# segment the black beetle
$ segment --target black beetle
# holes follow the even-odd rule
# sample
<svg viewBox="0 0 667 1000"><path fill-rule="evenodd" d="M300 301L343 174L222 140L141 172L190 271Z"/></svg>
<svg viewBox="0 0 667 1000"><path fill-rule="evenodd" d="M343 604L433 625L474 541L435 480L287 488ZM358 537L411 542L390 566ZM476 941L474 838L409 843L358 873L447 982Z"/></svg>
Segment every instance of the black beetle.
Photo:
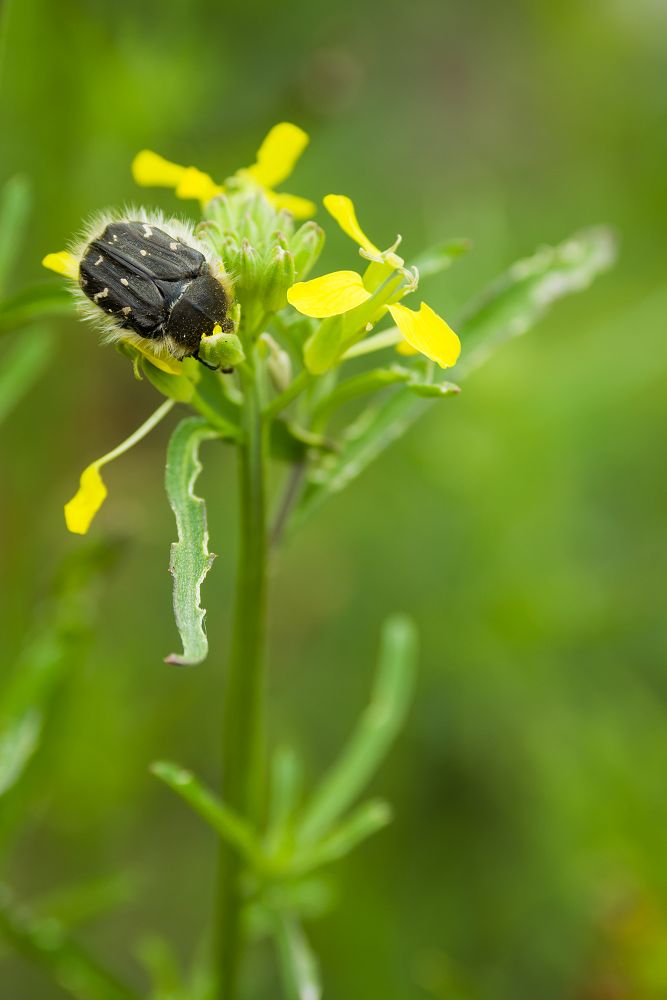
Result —
<svg viewBox="0 0 667 1000"><path fill-rule="evenodd" d="M227 315L230 304L229 288L223 284L224 275L215 276L203 253L148 222L136 221L115 221L107 224L101 234L86 245L80 258L79 283L84 295L120 329L133 331L138 336L166 346L170 354L178 359L193 357L199 360L198 352L202 336L211 335L217 325L224 333L234 328Z"/></svg>

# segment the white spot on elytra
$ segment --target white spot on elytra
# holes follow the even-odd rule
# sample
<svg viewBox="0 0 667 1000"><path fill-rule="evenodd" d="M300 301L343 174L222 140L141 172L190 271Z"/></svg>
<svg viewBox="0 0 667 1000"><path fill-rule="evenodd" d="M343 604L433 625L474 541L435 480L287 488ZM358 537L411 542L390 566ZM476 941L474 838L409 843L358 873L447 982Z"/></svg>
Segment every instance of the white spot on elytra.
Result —
<svg viewBox="0 0 667 1000"><path fill-rule="evenodd" d="M130 286L129 285L129 281L125 278L122 278L121 280L121 284L126 287Z"/></svg>
<svg viewBox="0 0 667 1000"><path fill-rule="evenodd" d="M145 249L141 249L140 252L141 255L143 256L147 256L147 252Z"/></svg>
<svg viewBox="0 0 667 1000"><path fill-rule="evenodd" d="M113 234L113 241L116 242L118 241L118 236L117 234Z"/></svg>
<svg viewBox="0 0 667 1000"><path fill-rule="evenodd" d="M145 238L150 238L153 234L153 230L146 224L144 224L143 229Z"/></svg>
<svg viewBox="0 0 667 1000"><path fill-rule="evenodd" d="M180 244L176 242L172 241L169 245L171 250L176 250L180 248Z"/></svg>
<svg viewBox="0 0 667 1000"><path fill-rule="evenodd" d="M131 312L131 307L127 306L121 309L121 312L125 315L129 315Z"/></svg>
<svg viewBox="0 0 667 1000"><path fill-rule="evenodd" d="M94 302L98 303L102 299L106 298L110 292L107 286L100 292L96 293L93 297Z"/></svg>
<svg viewBox="0 0 667 1000"><path fill-rule="evenodd" d="M103 257L101 254L95 262L95 266L99 266L103 261Z"/></svg>

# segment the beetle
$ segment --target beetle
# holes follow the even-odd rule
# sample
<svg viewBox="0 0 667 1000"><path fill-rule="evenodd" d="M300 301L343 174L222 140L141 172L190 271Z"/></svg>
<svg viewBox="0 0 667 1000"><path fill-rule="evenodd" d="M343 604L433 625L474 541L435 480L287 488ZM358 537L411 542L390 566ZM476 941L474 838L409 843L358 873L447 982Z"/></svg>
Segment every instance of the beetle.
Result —
<svg viewBox="0 0 667 1000"><path fill-rule="evenodd" d="M80 252L78 285L88 301L103 312L111 339L129 334L152 342L154 347L164 349L178 360L191 356L205 364L198 355L202 337L213 333L216 326L226 333L234 328L228 314L231 303L231 288L225 272L214 272L204 253L188 243L189 229L177 224L171 228L180 229L179 235L170 234L149 221L119 220L106 223L99 235L89 240Z"/></svg>

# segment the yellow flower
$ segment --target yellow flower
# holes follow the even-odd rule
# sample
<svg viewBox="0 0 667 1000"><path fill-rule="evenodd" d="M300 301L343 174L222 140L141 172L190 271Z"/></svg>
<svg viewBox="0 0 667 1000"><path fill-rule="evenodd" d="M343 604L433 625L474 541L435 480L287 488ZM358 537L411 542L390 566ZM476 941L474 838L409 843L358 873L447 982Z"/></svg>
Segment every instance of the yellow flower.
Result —
<svg viewBox="0 0 667 1000"><path fill-rule="evenodd" d="M398 271L406 277L403 286L392 285L381 311L389 310L404 340L400 346L402 353L421 353L444 368L454 366L460 354L460 340L448 324L423 302L417 312L395 302L416 287L416 275L405 269L403 259L395 253L399 240L386 251L381 251L367 236L359 224L353 202L344 195L326 195L324 205L346 234L358 244L361 256L371 262L364 276L352 271L338 271L304 282L298 282L289 289L287 296L289 303L302 314L315 318L326 318L344 314L371 299L383 282Z"/></svg>
<svg viewBox="0 0 667 1000"><path fill-rule="evenodd" d="M275 192L275 188L289 177L309 140L308 135L296 125L284 121L272 128L257 151L255 164L237 171L236 177L260 188L276 209L287 209L297 218L306 218L315 213L315 205L309 200L290 194ZM142 186L159 186L173 188L178 197L186 199L198 199L203 207L215 196L224 192L224 186L218 184L207 174L194 167L184 167L169 161L149 150L143 150L133 159L132 170L135 182Z"/></svg>
<svg viewBox="0 0 667 1000"><path fill-rule="evenodd" d="M100 468L126 452L141 440L164 418L174 405L174 400L170 399L162 404L137 430L118 446L86 467L80 477L79 490L64 507L66 526L71 533L86 534L92 521L106 499L108 492L100 472Z"/></svg>

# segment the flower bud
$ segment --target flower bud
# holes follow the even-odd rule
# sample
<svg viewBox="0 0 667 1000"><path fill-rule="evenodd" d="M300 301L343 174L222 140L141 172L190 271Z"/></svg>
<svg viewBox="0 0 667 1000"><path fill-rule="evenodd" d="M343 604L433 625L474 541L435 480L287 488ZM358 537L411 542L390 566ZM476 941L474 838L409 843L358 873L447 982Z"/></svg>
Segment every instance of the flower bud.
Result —
<svg viewBox="0 0 667 1000"><path fill-rule="evenodd" d="M256 294L262 271L262 261L259 254L247 239L243 239L236 263L235 274L235 287L237 296L240 301Z"/></svg>
<svg viewBox="0 0 667 1000"><path fill-rule="evenodd" d="M288 239L291 239L294 233L294 218L292 214L285 209L281 209L275 216L275 228L285 234Z"/></svg>
<svg viewBox="0 0 667 1000"><path fill-rule="evenodd" d="M232 275L236 275L239 270L239 264L240 250L238 242L235 236L229 232L223 234L217 245L216 250L222 261L226 272Z"/></svg>
<svg viewBox="0 0 667 1000"><path fill-rule="evenodd" d="M268 352L267 369L274 386L279 393L285 391L292 381L292 367L289 355L280 346L270 334L264 332L259 339L260 345Z"/></svg>
<svg viewBox="0 0 667 1000"><path fill-rule="evenodd" d="M206 364L216 368L227 369L235 367L246 358L240 341L236 334L222 332L202 337L198 353L199 359Z"/></svg>
<svg viewBox="0 0 667 1000"><path fill-rule="evenodd" d="M234 230L236 226L236 211L230 198L224 194L220 194L208 202L205 208L205 215L207 220L211 220L215 222L220 226L221 230Z"/></svg>
<svg viewBox="0 0 667 1000"><path fill-rule="evenodd" d="M261 294L264 307L268 312L276 312L284 308L287 303L286 295L288 290L294 282L295 271L294 258L291 252L284 249L280 245L275 245L270 254L262 278Z"/></svg>
<svg viewBox="0 0 667 1000"><path fill-rule="evenodd" d="M291 241L290 248L294 256L295 276L297 280L303 280L311 270L316 262L322 250L325 238L325 234L321 227L312 221L308 221L296 232Z"/></svg>

